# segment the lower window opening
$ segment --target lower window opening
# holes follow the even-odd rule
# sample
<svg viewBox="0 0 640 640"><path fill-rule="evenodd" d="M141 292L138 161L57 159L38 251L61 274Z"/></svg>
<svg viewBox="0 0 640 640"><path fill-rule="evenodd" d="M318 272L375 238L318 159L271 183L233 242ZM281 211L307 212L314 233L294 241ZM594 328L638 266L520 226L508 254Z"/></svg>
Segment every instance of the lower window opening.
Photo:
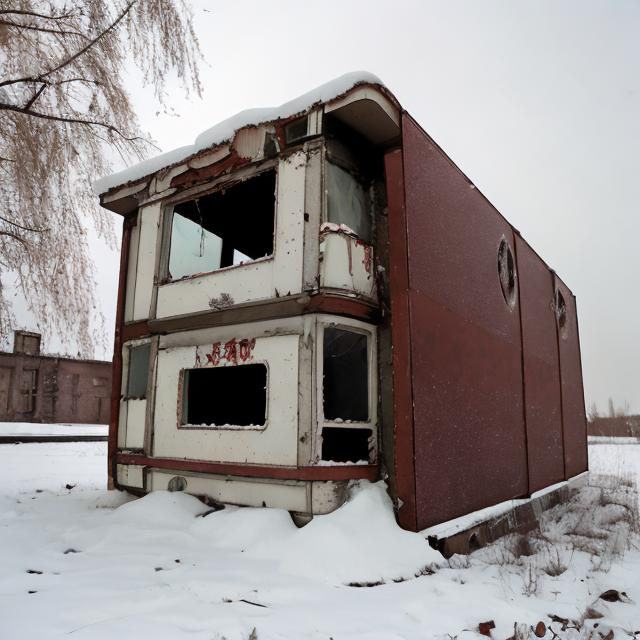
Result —
<svg viewBox="0 0 640 640"><path fill-rule="evenodd" d="M266 401L267 369L264 364L244 365L186 370L184 374L182 424L196 426L239 426L243 427L264 426L266 419Z"/></svg>
<svg viewBox="0 0 640 640"><path fill-rule="evenodd" d="M369 440L372 434L372 430L368 429L341 427L324 427L322 430L322 459L327 461L340 462L350 462L369 461Z"/></svg>
<svg viewBox="0 0 640 640"><path fill-rule="evenodd" d="M323 350L323 411L325 420L333 420L365 422L369 419L368 338L365 334L334 327L326 327L324 331Z"/></svg>

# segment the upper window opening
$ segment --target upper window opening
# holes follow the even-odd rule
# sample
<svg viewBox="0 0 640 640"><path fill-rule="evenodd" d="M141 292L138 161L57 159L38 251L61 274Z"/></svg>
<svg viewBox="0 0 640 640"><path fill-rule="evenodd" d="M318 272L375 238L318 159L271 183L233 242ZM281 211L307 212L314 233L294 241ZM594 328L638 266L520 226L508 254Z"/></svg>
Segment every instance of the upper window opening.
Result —
<svg viewBox="0 0 640 640"><path fill-rule="evenodd" d="M559 328L563 331L565 329L567 320L567 308L565 299L560 290L556 290L556 315L558 323Z"/></svg>
<svg viewBox="0 0 640 640"><path fill-rule="evenodd" d="M323 351L323 403L325 420L340 421L367 422L369 417L368 335L327 326L324 330Z"/></svg>
<svg viewBox="0 0 640 640"><path fill-rule="evenodd" d="M222 426L230 426L249 427L264 426L266 421L267 387L267 369L265 364L255 364L185 370L184 375L182 413L182 425Z"/></svg>
<svg viewBox="0 0 640 640"><path fill-rule="evenodd" d="M273 254L276 174L271 170L212 194L175 205L172 216L168 272L169 278L174 280L256 260Z"/></svg>
<svg viewBox="0 0 640 640"><path fill-rule="evenodd" d="M146 399L147 391L148 376L150 353L150 343L146 343L141 345L130 347L129 352L129 357L128 374L126 396L127 399Z"/></svg>
<svg viewBox="0 0 640 640"><path fill-rule="evenodd" d="M285 135L285 141L287 145L291 144L307 136L307 123L308 117L304 117L289 123L284 127Z"/></svg>
<svg viewBox="0 0 640 640"><path fill-rule="evenodd" d="M367 191L362 183L355 178L350 172L331 162L327 162L326 166L327 178L327 195L328 221L338 224L344 224L356 233L359 239L370 244L372 240L372 224Z"/></svg>
<svg viewBox="0 0 640 640"><path fill-rule="evenodd" d="M514 308L516 300L516 277L515 262L511 248L504 238L500 244L498 252L498 273L502 291L505 301L511 310Z"/></svg>
<svg viewBox="0 0 640 640"><path fill-rule="evenodd" d="M21 331L16 331L14 337L14 353L23 353L23 354L36 356L40 354L40 346L41 338L40 334Z"/></svg>

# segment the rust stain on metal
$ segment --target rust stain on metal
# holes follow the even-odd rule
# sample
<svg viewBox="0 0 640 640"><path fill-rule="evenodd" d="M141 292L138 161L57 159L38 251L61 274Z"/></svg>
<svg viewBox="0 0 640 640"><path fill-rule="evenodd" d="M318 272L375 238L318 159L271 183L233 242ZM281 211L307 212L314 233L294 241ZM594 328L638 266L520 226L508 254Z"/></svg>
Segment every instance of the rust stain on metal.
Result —
<svg viewBox="0 0 640 640"><path fill-rule="evenodd" d="M227 173L249 163L251 159L240 157L236 151L234 149L226 158L207 167L190 169L172 179L170 185L173 188L184 188L189 187L207 180L213 179L225 173Z"/></svg>

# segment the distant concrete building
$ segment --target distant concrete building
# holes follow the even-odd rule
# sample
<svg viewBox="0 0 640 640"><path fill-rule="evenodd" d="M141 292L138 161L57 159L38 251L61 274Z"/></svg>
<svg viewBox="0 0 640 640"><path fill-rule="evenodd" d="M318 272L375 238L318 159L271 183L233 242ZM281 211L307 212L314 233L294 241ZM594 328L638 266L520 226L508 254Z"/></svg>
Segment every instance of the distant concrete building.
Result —
<svg viewBox="0 0 640 640"><path fill-rule="evenodd" d="M82 360L40 354L41 338L40 334L23 331L15 331L13 352L0 352L0 421L53 423L58 422L87 423L108 423L110 418L111 362Z"/></svg>

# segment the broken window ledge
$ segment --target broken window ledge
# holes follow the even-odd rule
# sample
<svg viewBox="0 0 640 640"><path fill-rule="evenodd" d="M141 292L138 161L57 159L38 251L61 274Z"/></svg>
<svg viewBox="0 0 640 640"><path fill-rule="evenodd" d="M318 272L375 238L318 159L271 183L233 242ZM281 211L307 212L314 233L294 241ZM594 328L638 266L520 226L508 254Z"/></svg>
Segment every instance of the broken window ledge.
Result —
<svg viewBox="0 0 640 640"><path fill-rule="evenodd" d="M178 429L193 430L210 430L241 431L263 431L269 426L267 421L264 425L233 425L227 424L223 425L207 424L182 424L178 425Z"/></svg>
<svg viewBox="0 0 640 640"><path fill-rule="evenodd" d="M315 463L315 466L326 467L341 466L345 467L356 466L366 466L375 465L376 463L368 460L348 461L343 462L330 460L320 460Z"/></svg>
<svg viewBox="0 0 640 640"><path fill-rule="evenodd" d="M275 252L273 253L253 260L242 262L238 264L223 267L209 271L186 275L176 279L166 278L160 282L160 286L175 284L182 282L229 271L246 267L253 266L275 260Z"/></svg>

